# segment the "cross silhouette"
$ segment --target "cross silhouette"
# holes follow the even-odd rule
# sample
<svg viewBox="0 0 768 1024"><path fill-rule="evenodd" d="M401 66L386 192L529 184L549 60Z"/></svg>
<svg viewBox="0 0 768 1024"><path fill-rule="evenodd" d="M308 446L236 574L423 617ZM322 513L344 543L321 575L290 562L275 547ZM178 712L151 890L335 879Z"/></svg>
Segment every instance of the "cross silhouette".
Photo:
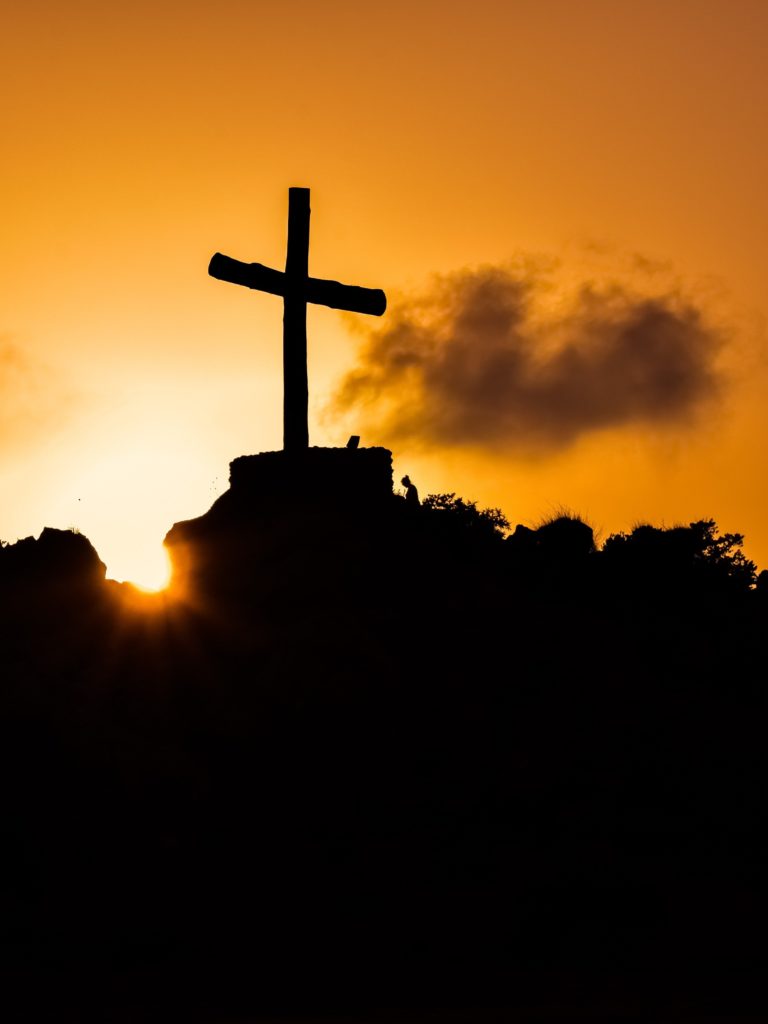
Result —
<svg viewBox="0 0 768 1024"><path fill-rule="evenodd" d="M308 276L309 221L310 215L309 188L289 188L288 238L285 272L278 271L257 263L244 263L219 253L213 255L207 272L215 278L284 297L283 334L284 404L284 451L296 451L308 448L308 393L306 311L307 302L326 305L332 308L381 316L386 308L386 296L382 290L345 285L335 281L313 278Z"/></svg>

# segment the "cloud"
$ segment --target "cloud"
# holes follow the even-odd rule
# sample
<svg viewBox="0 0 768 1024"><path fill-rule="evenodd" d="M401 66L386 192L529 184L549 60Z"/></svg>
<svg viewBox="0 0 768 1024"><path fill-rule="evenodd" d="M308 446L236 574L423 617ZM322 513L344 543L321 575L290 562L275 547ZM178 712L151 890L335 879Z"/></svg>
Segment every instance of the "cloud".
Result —
<svg viewBox="0 0 768 1024"><path fill-rule="evenodd" d="M484 447L518 454L552 452L566 448L590 432L633 424L669 427L690 422L696 412L718 395L723 384L715 361L723 339L719 330L709 323L698 305L675 290L648 295L622 283L581 284L567 296L556 292L550 271L542 267L490 267L455 273L437 280L429 293L396 307L387 317L386 327L370 335L361 349L357 367L343 378L330 406L335 414L354 414L356 429L387 443Z"/></svg>
<svg viewBox="0 0 768 1024"><path fill-rule="evenodd" d="M7 451L24 448L28 443L38 441L45 431L56 429L69 414L74 396L64 385L52 368L32 356L6 337L0 336L0 450Z"/></svg>

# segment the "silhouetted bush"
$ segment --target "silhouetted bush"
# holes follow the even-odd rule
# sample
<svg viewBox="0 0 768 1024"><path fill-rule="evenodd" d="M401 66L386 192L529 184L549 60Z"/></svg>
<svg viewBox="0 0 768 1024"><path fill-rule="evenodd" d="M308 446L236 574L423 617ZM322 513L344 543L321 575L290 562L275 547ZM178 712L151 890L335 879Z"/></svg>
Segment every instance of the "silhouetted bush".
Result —
<svg viewBox="0 0 768 1024"><path fill-rule="evenodd" d="M479 540L501 540L511 524L499 508L478 509L476 501L467 501L453 493L427 494L422 503L422 508L435 528L449 533L460 532Z"/></svg>
<svg viewBox="0 0 768 1024"><path fill-rule="evenodd" d="M594 536L592 528L578 517L570 515L559 515L542 523L535 532L540 550L551 560L563 559L569 562L584 558L595 551Z"/></svg>
<svg viewBox="0 0 768 1024"><path fill-rule="evenodd" d="M726 596L745 593L755 584L756 566L742 551L743 535L726 532L720 537L715 520L701 520L685 526L659 528L648 525L639 525L629 534L614 534L607 539L603 548L603 558L615 581L658 591L660 597L669 596L669 588L702 594L719 592Z"/></svg>

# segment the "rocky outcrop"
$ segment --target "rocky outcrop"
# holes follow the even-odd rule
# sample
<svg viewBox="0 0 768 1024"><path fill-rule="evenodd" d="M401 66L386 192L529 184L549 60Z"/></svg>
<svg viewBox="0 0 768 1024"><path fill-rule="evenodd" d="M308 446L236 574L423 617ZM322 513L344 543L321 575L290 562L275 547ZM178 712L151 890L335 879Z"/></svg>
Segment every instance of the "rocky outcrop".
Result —
<svg viewBox="0 0 768 1024"><path fill-rule="evenodd" d="M392 511L394 499L392 483L392 455L388 449L311 448L303 452L269 452L236 458L230 465L230 487L203 516L175 524L164 539L173 564L175 585L218 591L249 589L268 574L273 585L300 567L293 564L299 559L311 561L314 576L324 572L323 559L330 558L342 538L347 552L356 535L369 535Z"/></svg>
<svg viewBox="0 0 768 1024"><path fill-rule="evenodd" d="M42 585L48 584L72 586L97 584L105 579L106 567L87 537L72 530L63 530L46 527L37 539L31 536L10 544L0 547L0 585L16 587L29 584Z"/></svg>

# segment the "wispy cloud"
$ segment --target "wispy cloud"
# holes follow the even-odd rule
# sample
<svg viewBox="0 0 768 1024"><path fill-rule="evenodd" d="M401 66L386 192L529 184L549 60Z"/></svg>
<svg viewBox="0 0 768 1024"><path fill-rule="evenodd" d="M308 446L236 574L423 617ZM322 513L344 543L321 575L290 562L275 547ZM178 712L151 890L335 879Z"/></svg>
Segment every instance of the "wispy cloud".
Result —
<svg viewBox="0 0 768 1024"><path fill-rule="evenodd" d="M6 336L0 336L0 450L5 451L22 448L31 443L38 442L46 431L55 431L70 415L74 402L74 392L51 367L34 357Z"/></svg>

